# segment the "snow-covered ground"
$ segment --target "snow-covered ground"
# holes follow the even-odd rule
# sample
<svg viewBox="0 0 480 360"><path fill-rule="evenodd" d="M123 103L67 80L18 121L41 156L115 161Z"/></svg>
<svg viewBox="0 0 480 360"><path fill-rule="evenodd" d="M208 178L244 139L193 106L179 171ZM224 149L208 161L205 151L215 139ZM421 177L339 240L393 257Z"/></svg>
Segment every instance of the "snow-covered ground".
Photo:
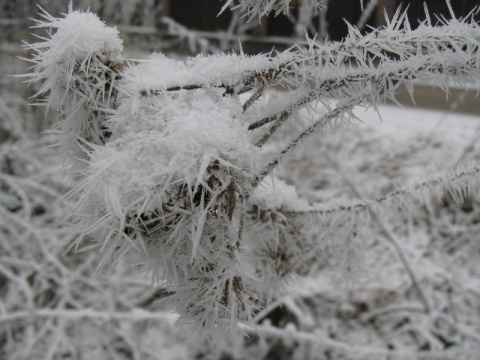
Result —
<svg viewBox="0 0 480 360"><path fill-rule="evenodd" d="M357 111L358 117L368 125L372 125L377 127L379 132L393 133L404 132L407 136L417 132L427 133L432 132L440 132L449 139L456 140L460 142L472 139L480 127L480 114L476 115L464 114L453 111L438 111L430 109L417 108L413 107L403 107L391 105L383 105L379 107L379 115L371 109L365 112ZM439 98L438 102L444 102L445 98ZM377 119L383 119L383 122L378 123Z"/></svg>

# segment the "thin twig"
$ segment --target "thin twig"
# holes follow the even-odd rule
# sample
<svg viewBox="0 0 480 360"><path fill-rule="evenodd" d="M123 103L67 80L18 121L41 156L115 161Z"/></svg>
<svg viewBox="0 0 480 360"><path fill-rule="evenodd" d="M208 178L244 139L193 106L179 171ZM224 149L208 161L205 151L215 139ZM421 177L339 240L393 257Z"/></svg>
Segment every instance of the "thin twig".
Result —
<svg viewBox="0 0 480 360"><path fill-rule="evenodd" d="M243 105L243 111L246 111L262 94L266 88L265 84L262 84L250 97Z"/></svg>
<svg viewBox="0 0 480 360"><path fill-rule="evenodd" d="M177 317L169 313L162 313L147 311L140 309L134 309L130 311L116 311L112 312L106 311L100 311L89 309L57 309L43 308L30 311L19 311L3 314L0 320L0 324L4 324L13 322L16 323L20 321L30 321L38 319L44 319L53 318L67 320L77 321L81 319L88 319L106 321L112 320L123 321L144 321L157 320L170 322Z"/></svg>
<svg viewBox="0 0 480 360"><path fill-rule="evenodd" d="M352 109L356 105L360 104L364 98L360 97L359 98L355 98L345 103L337 105L337 107L324 115L313 124L306 129L283 150L280 153L280 154L253 178L252 183L253 188L257 187L260 183L285 157L288 154L300 143L306 138L328 123L331 119L337 118L347 111Z"/></svg>
<svg viewBox="0 0 480 360"><path fill-rule="evenodd" d="M264 135L261 139L256 142L255 146L260 147L262 147L271 137L285 122L289 117L289 114L285 112L282 115L270 128Z"/></svg>
<svg viewBox="0 0 480 360"><path fill-rule="evenodd" d="M379 227L386 238L395 251L399 259L406 270L408 275L410 278L420 300L424 307L426 313L431 313L431 307L424 292L421 288L418 280L401 246L392 231L374 209L368 208L372 218ZM328 153L324 154L331 165L338 173L340 175L356 197L362 200L363 198L357 186L350 179L341 168L340 165L331 158Z"/></svg>
<svg viewBox="0 0 480 360"><path fill-rule="evenodd" d="M409 195L421 190L434 188L457 182L468 181L469 178L480 175L480 167L473 167L473 168L444 176L427 180L411 188L407 188L399 189L388 194L371 199L363 199L362 202L352 205L342 206L326 209L315 209L295 211L288 211L284 213L287 215L299 216L311 214L326 215L332 215L344 212L359 212L366 211L377 205L397 199L404 198Z"/></svg>
<svg viewBox="0 0 480 360"><path fill-rule="evenodd" d="M284 109L274 114L259 120L253 123L249 126L248 130L254 130L267 124L278 119L289 115L296 109L314 100L324 93L320 91L312 91L298 101Z"/></svg>

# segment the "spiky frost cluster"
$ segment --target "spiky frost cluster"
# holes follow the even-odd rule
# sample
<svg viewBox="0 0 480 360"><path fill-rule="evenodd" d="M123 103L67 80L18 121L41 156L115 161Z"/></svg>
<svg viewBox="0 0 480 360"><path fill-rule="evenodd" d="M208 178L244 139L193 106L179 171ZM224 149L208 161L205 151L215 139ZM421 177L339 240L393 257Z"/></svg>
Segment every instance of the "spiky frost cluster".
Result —
<svg viewBox="0 0 480 360"><path fill-rule="evenodd" d="M239 194L247 191L255 150L248 137L246 126L237 120L243 111L238 98L230 95L222 96L223 92L215 88L207 89L164 91L148 97L142 92L135 92L130 96L132 85L141 84L145 66L137 66L127 70L118 90L123 94L122 103L106 124L111 134L107 145L95 147L91 155L90 166L84 171L85 181L72 195L78 202L72 218L77 224L76 229L81 235L75 245L79 247L85 233L103 241L96 242L104 250L106 263L128 253L129 261L155 274L166 287L175 293L171 300L177 302L181 314L180 323L209 328L228 328L233 319L249 319L254 293L249 284L251 280L239 255L238 236L233 220ZM165 76L175 78L183 71L183 63L172 61L161 56L154 56L149 65L161 69Z"/></svg>
<svg viewBox="0 0 480 360"><path fill-rule="evenodd" d="M43 82L36 96L37 98L46 97L40 100L59 114L61 130L65 137L65 144L68 155L81 161L85 156L84 141L98 145L104 143L109 135L104 126L108 111L116 106L117 91L116 87L123 60L122 54L123 50L122 40L118 36L118 32L115 28L107 27L94 13L85 13L71 10L64 18L56 18L44 11L40 14L42 19L37 21L36 28L49 28L49 36L41 42L26 45L35 55L31 60L34 70L29 76L31 82ZM52 29L56 30L53 34Z"/></svg>
<svg viewBox="0 0 480 360"><path fill-rule="evenodd" d="M120 259L153 273L154 278L169 290L180 314L179 323L204 332L219 341L229 334L234 340L243 320L249 322L268 281L278 285L288 273L302 272L301 263L324 250L324 239L344 241L346 247L352 246L357 224L364 224L371 216L356 216L370 208L394 207L388 199L410 199L408 206L425 202L422 197L417 201L419 189L450 191L462 194L474 185L479 172L477 168L425 183L421 187L397 192L383 198L352 205L310 205L299 199L294 189L280 182L268 183L268 175L304 141L324 127L354 117L352 110L357 105L376 104L388 98L395 100L395 91L400 84L410 85L415 78L427 79L446 89L448 77L479 79L480 28L476 23L453 19L436 28L427 21L415 30L411 29L404 14L399 13L386 28L363 35L352 26L345 41L324 45L308 40L308 48L296 48L277 54L251 56L223 54L176 61L157 54L144 62L121 69L121 43L115 31L107 28L91 13L70 12L63 20L45 14L40 26L56 28L57 32L30 48L35 51L33 81L46 80L40 93L51 93L47 104L60 111L66 143L89 155L81 172L84 180L68 196L76 203L70 214L74 249L99 248L103 254L100 269ZM299 109L309 107L313 100L322 102L327 110L315 118L279 152L270 157L263 148L284 124L295 119ZM265 106L259 100L271 86L281 86L288 90ZM328 95L340 100L335 106L323 99ZM70 40L82 36L82 42Z"/></svg>
<svg viewBox="0 0 480 360"><path fill-rule="evenodd" d="M84 186L76 190L79 208L75 212L79 230L86 229L97 238L106 240L105 251L116 256L126 253L133 245L136 251L132 259L158 274L162 280L167 280L178 301L190 299L181 311L202 325L209 325L230 309L236 317L241 311L235 309L237 302L241 304L246 300L239 298L234 301L235 291L241 297L247 281L237 267L242 265L237 253L237 235L231 222L239 191L245 191L253 150L246 138L246 130L233 121L238 110L238 102L230 99L231 106L217 107L222 95L210 93L216 90L196 90L195 93L180 93L147 99L141 108L142 114L120 112L108 121L112 126L112 140L105 146L94 151ZM183 108L173 107L172 99ZM216 107L217 111L213 115L210 110ZM131 103L127 102L123 106L130 107ZM206 290L199 294L198 289Z"/></svg>

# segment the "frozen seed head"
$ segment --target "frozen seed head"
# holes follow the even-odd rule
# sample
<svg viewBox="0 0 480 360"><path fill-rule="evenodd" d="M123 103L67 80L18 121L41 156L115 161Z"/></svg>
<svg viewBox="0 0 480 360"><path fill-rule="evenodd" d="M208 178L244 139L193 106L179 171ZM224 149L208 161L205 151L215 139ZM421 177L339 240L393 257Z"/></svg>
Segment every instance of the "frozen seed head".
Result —
<svg viewBox="0 0 480 360"><path fill-rule="evenodd" d="M40 42L26 45L35 54L31 60L34 72L28 75L30 82L41 82L42 84L36 95L39 102L56 111L60 120L58 125L63 135L62 141L69 156L69 165L78 166L85 158L85 153L88 146L84 143L99 144L105 143L109 135L104 123L111 109L115 107L118 93L117 86L123 61L122 54L123 48L122 41L118 36L118 32L115 28L107 27L94 13L75 11L71 11L62 18L56 18L42 10L41 19L37 21L36 28L47 28L48 36L42 37ZM41 98L47 94L46 100Z"/></svg>
<svg viewBox="0 0 480 360"><path fill-rule="evenodd" d="M72 214L80 231L87 229L104 249L110 261L128 248L133 248L146 255L142 261L151 268L156 266L152 259L162 253L162 259L169 261L179 254L192 260L204 243L210 245L212 236L216 238L223 236L235 243L233 229L208 225L214 222L231 223L237 204L237 196L248 186L252 171L251 167L256 151L249 139L245 126L240 123L237 117L242 110L241 103L235 98L223 97L219 90L199 89L163 94L149 98L144 98L132 114L131 103L135 99L126 99L113 116L108 121L111 137L105 146L98 147L92 152L84 183L72 194L78 202ZM220 235L215 232L222 228Z"/></svg>
<svg viewBox="0 0 480 360"><path fill-rule="evenodd" d="M247 271L238 248L238 230L235 225L238 197L249 186L256 149L250 142L246 127L238 120L243 108L238 98L222 96L222 91L217 89L197 89L164 93L139 99L127 97L107 122L111 135L105 146L97 146L91 154L89 165L85 170L85 181L71 194L77 204L71 215L76 229L81 235L73 246L79 247L88 234L102 250L103 258L100 266L105 266L122 257L142 270L147 271L173 294L169 299L176 304L180 316L179 326L234 338L238 331L237 322L251 318L254 300L253 281Z"/></svg>
<svg viewBox="0 0 480 360"><path fill-rule="evenodd" d="M55 29L55 31L48 40L42 43L30 45L40 49L48 49L43 52L43 57L49 63L58 62L62 63L66 61L82 61L95 55L103 56L107 56L111 59L121 60L121 54L123 51L123 43L116 28L106 26L106 24L99 19L97 15L89 12L71 11L62 18L56 18L42 10L41 16L44 20L37 20L37 24L34 28L42 28Z"/></svg>
<svg viewBox="0 0 480 360"><path fill-rule="evenodd" d="M122 54L123 50L122 40L118 37L118 32L115 28L107 27L94 13L75 11L71 11L62 18L56 18L44 11L40 14L43 20L37 20L36 28L47 28L49 36L42 38L41 42L26 45L27 48L33 50L35 56L30 61L34 63L34 72L30 74L31 82L44 81L40 90L37 95L50 93L47 105L56 109L61 109L66 96L73 96L75 91L76 75L80 70L86 78L90 72L91 78L89 79L93 86L103 79L92 80L95 73L95 67L101 66L94 60L98 60L106 67L113 64L119 64L123 62ZM83 94L84 98L93 94ZM69 94L64 93L69 90Z"/></svg>

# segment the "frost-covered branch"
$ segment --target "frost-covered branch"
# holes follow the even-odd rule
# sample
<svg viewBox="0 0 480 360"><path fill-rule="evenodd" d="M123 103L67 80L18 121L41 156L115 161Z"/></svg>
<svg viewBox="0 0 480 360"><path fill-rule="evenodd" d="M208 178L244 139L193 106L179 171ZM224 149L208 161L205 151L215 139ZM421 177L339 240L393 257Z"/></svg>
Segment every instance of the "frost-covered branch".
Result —
<svg viewBox="0 0 480 360"><path fill-rule="evenodd" d="M252 96L244 103L244 110L254 109L255 101L270 87L279 85L291 89L282 101L278 101L274 113L267 113L261 118L252 119L250 129L255 129L278 119L287 117L295 110L327 96L346 100L353 94L361 93L366 103L378 104L388 99L396 102L395 92L400 85L404 84L413 98L413 80L425 80L447 91L449 81L464 82L478 78L478 49L480 34L477 24L455 19L444 22L443 26L433 27L426 20L419 28L412 30L409 25L405 13L398 12L386 28L364 35L350 25L348 38L341 42L321 45L310 40L308 49L289 50L276 56L260 55L249 57L233 55L220 55L213 57L197 57L184 63L168 62L168 71L171 76L165 77L159 68L166 68L167 62L158 59L137 69L131 76L132 83L144 73L159 73L158 77L141 78L136 87L128 90L133 94L137 92L143 95L160 95L165 92L183 89L198 89L204 87L223 87L227 93L240 94L253 90Z"/></svg>
<svg viewBox="0 0 480 360"><path fill-rule="evenodd" d="M431 208L433 205L432 200L440 204L445 196L449 196L457 203L461 203L469 192L473 191L478 185L480 170L477 166L463 170L456 170L425 181L410 188L401 188L390 193L371 200L356 201L347 205L325 206L321 206L317 205L310 209L303 211L293 211L288 213L291 215L300 216L309 214L323 216L336 216L347 213L361 213L373 209L378 211L389 208L408 209L416 208L421 205Z"/></svg>
<svg viewBox="0 0 480 360"><path fill-rule="evenodd" d="M268 283L280 282L287 274L300 272L306 263L325 250L326 240L330 237L341 243L336 245L344 251L348 251L346 242L350 244L349 238L357 231L354 229L363 228L373 221L379 225L402 258L403 263L407 263L399 244L377 214L381 214L385 217L402 215L407 218L414 216L412 212L423 206L432 209L434 205L441 202L443 197L447 196L457 204L461 204L465 198L477 188L480 180L480 169L475 167L464 170L460 170L431 179L410 188L398 190L373 200L348 200L348 205L339 205L338 201L332 200L325 205L317 204L310 205L300 198L294 188L277 179L273 182L265 180L252 197L247 219L249 232L248 238L264 240L259 244L255 243L250 245L258 257L258 261L263 263L262 272ZM408 270L425 307L429 311L430 307L407 261ZM355 261L348 261L348 266L354 265ZM331 206L331 202L338 204Z"/></svg>
<svg viewBox="0 0 480 360"><path fill-rule="evenodd" d="M421 287L418 279L397 238L389 227L379 214L378 212L370 208L369 211L371 218L379 227L387 240L393 248L411 280L420 300L424 306L424 310L428 313L431 312L431 307L428 299ZM338 172L339 172L343 180L352 192L358 199L362 199L363 197L357 186L344 172L340 165L327 155L328 160L332 167ZM480 169L474 169L474 177ZM457 178L464 177L461 173ZM463 199L457 199L460 203Z"/></svg>
<svg viewBox="0 0 480 360"><path fill-rule="evenodd" d="M453 77L458 81L463 80L454 76L475 76L475 69L478 65L477 55L480 31L476 23L457 19L445 20L442 26L431 26L427 20L414 30L411 29L405 13L399 11L385 29L377 29L366 35L362 35L357 29L350 25L348 35L342 42L319 44L312 40L308 41L309 49L289 50L276 56L260 55L249 57L228 55L209 57L200 56L186 62L181 73L177 71L174 76L162 79L160 76L144 84L144 93L155 93L175 86L179 87L232 86L240 93L264 84L294 87L310 85L318 96L348 94L348 88L339 93L332 92L350 86L354 87L358 83L362 84L380 80L389 97L393 97L391 86L399 82L408 83L414 79L430 79L435 81L437 86L446 87L445 77L440 77L436 74ZM210 62L216 62L219 68L212 68ZM157 88L149 88L148 83L155 84ZM376 99L378 94L371 97Z"/></svg>

